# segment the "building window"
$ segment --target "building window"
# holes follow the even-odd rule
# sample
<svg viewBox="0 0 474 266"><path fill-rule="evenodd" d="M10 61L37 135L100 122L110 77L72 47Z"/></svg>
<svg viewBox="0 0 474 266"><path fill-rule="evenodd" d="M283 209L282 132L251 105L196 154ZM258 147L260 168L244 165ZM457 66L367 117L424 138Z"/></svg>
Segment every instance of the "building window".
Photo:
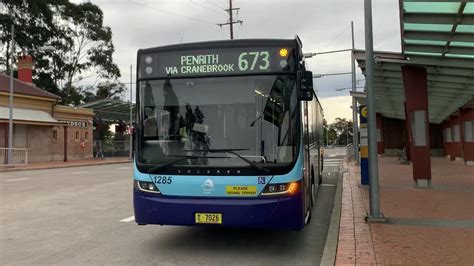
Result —
<svg viewBox="0 0 474 266"><path fill-rule="evenodd" d="M468 121L464 122L464 141L467 142L474 142L474 121Z"/></svg>
<svg viewBox="0 0 474 266"><path fill-rule="evenodd" d="M453 128L453 142L459 142L460 140L460 129L459 125L455 125Z"/></svg>
<svg viewBox="0 0 474 266"><path fill-rule="evenodd" d="M412 122L411 127L413 139L414 146L426 146L427 144L427 140L426 119L426 111L422 110L418 110L420 111L415 111L411 113L412 117Z"/></svg>
<svg viewBox="0 0 474 266"><path fill-rule="evenodd" d="M444 137L445 135L445 142L452 142L451 129L452 128L447 128L443 131L445 132Z"/></svg>
<svg viewBox="0 0 474 266"><path fill-rule="evenodd" d="M52 133L53 140L57 140L57 130L53 130Z"/></svg>
<svg viewBox="0 0 474 266"><path fill-rule="evenodd" d="M76 131L75 138L76 141L79 141L79 131Z"/></svg>
<svg viewBox="0 0 474 266"><path fill-rule="evenodd" d="M84 137L85 141L88 141L88 132L85 132Z"/></svg>
<svg viewBox="0 0 474 266"><path fill-rule="evenodd" d="M377 128L377 142L381 142L383 141L382 134L382 130L379 128Z"/></svg>

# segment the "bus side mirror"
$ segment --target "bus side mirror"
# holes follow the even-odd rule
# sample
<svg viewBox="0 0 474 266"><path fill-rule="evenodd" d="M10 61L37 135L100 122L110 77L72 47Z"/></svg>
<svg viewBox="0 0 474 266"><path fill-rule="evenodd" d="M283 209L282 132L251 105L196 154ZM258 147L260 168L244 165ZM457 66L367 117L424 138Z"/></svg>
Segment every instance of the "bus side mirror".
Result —
<svg viewBox="0 0 474 266"><path fill-rule="evenodd" d="M299 100L302 101L312 101L313 99L313 75L311 71L303 71L301 70L297 72L297 88L299 92Z"/></svg>

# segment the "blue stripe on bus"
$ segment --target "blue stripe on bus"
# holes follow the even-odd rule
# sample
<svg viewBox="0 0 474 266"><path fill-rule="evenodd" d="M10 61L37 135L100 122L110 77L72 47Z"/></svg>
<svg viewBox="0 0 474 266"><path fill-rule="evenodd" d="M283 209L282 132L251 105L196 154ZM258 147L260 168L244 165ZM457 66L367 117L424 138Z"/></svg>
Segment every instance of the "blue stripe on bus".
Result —
<svg viewBox="0 0 474 266"><path fill-rule="evenodd" d="M163 195L175 196L216 197L228 197L234 195L227 195L226 186L256 186L256 195L245 197L257 197L268 183L283 183L301 180L302 178L303 161L304 157L301 151L298 157L297 161L292 170L288 173L283 175L265 176L265 184L259 184L258 180L259 176L216 176L194 175L165 175L168 177L172 177L172 184L156 184ZM158 175L152 175L140 172L134 164L134 179L141 181L152 181L152 176L160 176ZM214 186L214 189L205 189L204 184L207 180L211 180Z"/></svg>

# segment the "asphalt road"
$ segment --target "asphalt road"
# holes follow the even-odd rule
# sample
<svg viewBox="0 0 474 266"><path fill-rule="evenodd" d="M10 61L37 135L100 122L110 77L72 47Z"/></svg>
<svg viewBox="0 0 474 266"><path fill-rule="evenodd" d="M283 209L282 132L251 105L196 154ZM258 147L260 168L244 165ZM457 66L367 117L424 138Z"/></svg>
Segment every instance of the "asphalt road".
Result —
<svg viewBox="0 0 474 266"><path fill-rule="evenodd" d="M340 160L345 152L334 150L328 150L323 183L319 190L311 224L301 231L282 231L202 228L196 227L154 226L137 226L133 221L132 196L132 164L123 164L0 173L0 265L38 265L65 264L83 265L112 264L116 265L139 264L172 265L176 264L207 265L241 264L252 265L318 265L322 255L334 199L335 187Z"/></svg>

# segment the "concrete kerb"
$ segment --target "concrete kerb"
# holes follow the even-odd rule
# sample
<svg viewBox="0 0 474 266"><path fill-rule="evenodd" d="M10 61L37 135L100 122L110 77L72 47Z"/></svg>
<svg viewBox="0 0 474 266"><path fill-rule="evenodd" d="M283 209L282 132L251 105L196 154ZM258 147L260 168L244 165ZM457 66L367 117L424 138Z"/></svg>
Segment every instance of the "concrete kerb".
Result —
<svg viewBox="0 0 474 266"><path fill-rule="evenodd" d="M131 160L125 160L123 161L103 161L100 163L92 163L76 164L72 164L68 165L68 164L49 166L42 167L22 168L0 168L0 172L24 171L31 170L45 170L49 169L70 168L76 167L91 166L102 165L115 164L130 163L133 161Z"/></svg>
<svg viewBox="0 0 474 266"><path fill-rule="evenodd" d="M338 177L336 190L333 208L329 226L322 257L321 261L321 265L325 266L328 265L335 265L336 256L338 243L338 239L340 223L341 212L342 198L342 188L343 176L347 174L347 168L344 168L344 171L339 172Z"/></svg>

